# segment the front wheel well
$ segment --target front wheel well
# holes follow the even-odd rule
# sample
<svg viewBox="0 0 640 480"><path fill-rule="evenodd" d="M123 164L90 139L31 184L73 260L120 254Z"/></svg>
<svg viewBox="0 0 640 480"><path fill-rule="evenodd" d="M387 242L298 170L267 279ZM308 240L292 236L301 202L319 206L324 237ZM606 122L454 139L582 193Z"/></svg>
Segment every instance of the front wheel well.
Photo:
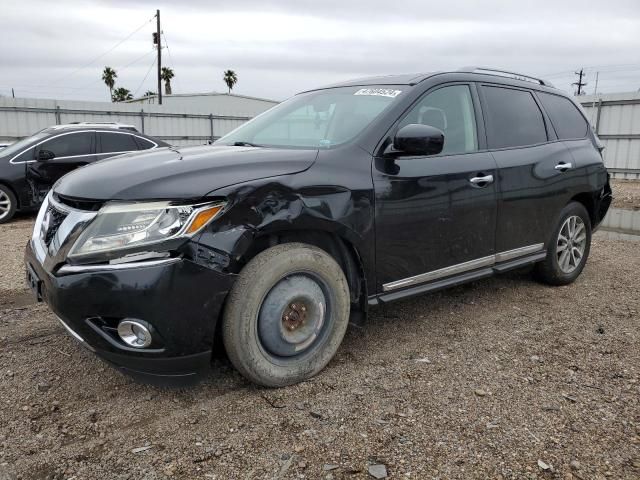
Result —
<svg viewBox="0 0 640 480"><path fill-rule="evenodd" d="M334 234L324 231L304 230L291 230L272 233L257 237L243 257L243 264L247 263L258 254L266 249L279 244L297 242L315 246L323 250L332 256L342 268L349 285L352 306L357 305L362 312L366 311L367 305L367 289L362 261L356 248L348 241Z"/></svg>

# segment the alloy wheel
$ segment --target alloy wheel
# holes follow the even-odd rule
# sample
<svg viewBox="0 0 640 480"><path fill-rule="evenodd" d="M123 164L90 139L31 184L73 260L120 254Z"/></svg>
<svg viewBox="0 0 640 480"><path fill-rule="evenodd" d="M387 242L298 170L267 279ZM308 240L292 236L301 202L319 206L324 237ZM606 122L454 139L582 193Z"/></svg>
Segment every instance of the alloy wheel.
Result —
<svg viewBox="0 0 640 480"><path fill-rule="evenodd" d="M11 211L12 206L11 204L11 200L7 193L0 189L0 220L6 217Z"/></svg>
<svg viewBox="0 0 640 480"><path fill-rule="evenodd" d="M582 261L585 252L587 241L587 234L586 227L583 220L578 216L574 215L567 218L562 225L558 234L556 251L558 264L561 271L566 274L570 274L578 268Z"/></svg>

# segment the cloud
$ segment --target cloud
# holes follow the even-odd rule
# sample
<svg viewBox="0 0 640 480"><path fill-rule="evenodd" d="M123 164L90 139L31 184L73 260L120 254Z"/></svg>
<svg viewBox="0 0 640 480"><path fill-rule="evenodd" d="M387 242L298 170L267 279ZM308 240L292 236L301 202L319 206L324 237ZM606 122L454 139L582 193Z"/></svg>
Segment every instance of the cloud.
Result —
<svg viewBox="0 0 640 480"><path fill-rule="evenodd" d="M623 65L617 69L601 67L600 87L612 90L640 89L640 65L637 54L640 49L640 5L635 1L600 2L582 1L578 10L573 3L547 0L511 2L451 0L447 2L360 0L301 0L216 2L195 0L159 3L168 49L163 50L163 64L175 68L174 92L225 90L221 71L232 67L239 75L238 93L282 99L298 91L350 78L370 75L453 69L466 65L489 65L534 74L550 74L551 80L563 89L571 89L573 70L585 66ZM143 0L117 1L32 0L5 6L0 22L0 93L7 94L12 86L23 96L108 100L107 90L99 78L105 64L118 70L118 84L133 90L155 89L156 81L153 72L144 79L154 60L150 34L155 28L154 14L159 2ZM597 67L588 69L588 81L592 83ZM109 50L129 35L128 40Z"/></svg>

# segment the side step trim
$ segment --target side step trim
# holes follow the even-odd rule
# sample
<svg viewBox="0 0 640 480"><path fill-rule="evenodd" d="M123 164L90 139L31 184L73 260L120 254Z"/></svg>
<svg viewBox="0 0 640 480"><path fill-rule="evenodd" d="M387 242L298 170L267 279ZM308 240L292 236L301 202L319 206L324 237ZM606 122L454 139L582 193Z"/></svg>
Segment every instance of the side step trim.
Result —
<svg viewBox="0 0 640 480"><path fill-rule="evenodd" d="M498 254L483 257L440 269L384 284L382 292L386 292L405 287L417 285L450 276L474 270L521 257L535 253L544 253L544 244L541 243L497 253Z"/></svg>
<svg viewBox="0 0 640 480"><path fill-rule="evenodd" d="M422 274L396 281L389 283L383 285L383 291L388 291L408 286L424 283L430 281L483 267L489 266L495 264L495 254L470 261Z"/></svg>
<svg viewBox="0 0 640 480"><path fill-rule="evenodd" d="M368 305L374 306L396 300L413 296L419 294L436 291L473 281L493 276L500 273L519 268L544 260L546 256L546 250L536 253L484 268L480 268L476 270L459 274L435 281L418 285L408 288L372 296L368 297Z"/></svg>

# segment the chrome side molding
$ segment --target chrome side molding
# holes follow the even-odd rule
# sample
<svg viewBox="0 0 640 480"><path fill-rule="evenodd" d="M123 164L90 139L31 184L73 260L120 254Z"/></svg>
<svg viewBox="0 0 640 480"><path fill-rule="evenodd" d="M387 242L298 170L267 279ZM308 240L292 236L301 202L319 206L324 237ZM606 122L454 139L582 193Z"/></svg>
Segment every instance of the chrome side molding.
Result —
<svg viewBox="0 0 640 480"><path fill-rule="evenodd" d="M396 289L424 283L446 277L489 266L531 254L544 251L544 244L540 243L495 254L436 270L399 280L383 284L383 291L387 292Z"/></svg>
<svg viewBox="0 0 640 480"><path fill-rule="evenodd" d="M181 258L177 257L170 258L166 258L153 260L130 262L128 263L89 265L64 265L57 270L56 275L64 275L81 273L102 272L107 272L117 270L125 270L129 269L162 266L173 264L181 261Z"/></svg>

